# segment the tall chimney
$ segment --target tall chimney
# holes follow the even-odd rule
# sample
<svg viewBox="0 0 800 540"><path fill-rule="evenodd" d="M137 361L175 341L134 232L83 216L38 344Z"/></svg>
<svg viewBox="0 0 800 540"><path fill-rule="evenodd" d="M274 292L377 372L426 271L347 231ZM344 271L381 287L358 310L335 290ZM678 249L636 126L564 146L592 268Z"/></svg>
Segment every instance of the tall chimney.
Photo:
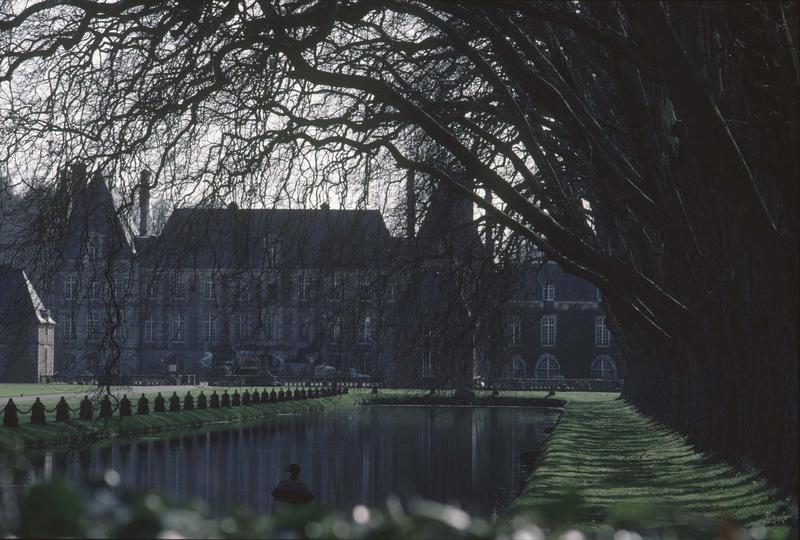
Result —
<svg viewBox="0 0 800 540"><path fill-rule="evenodd" d="M416 204L415 181L415 172L412 168L407 171L406 188L406 230L407 238L411 239L415 238L416 230Z"/></svg>
<svg viewBox="0 0 800 540"><path fill-rule="evenodd" d="M144 236L148 235L150 194L150 182L149 184L151 173L147 170L142 170L140 174L140 213L139 232L140 236Z"/></svg>
<svg viewBox="0 0 800 540"><path fill-rule="evenodd" d="M484 241L484 245L488 255L492 255L494 248L494 239L492 223L488 218L488 213L487 218L484 222L485 224L484 235L485 233ZM487 188L485 188L484 195L484 200L491 206L493 199L493 195L491 191Z"/></svg>

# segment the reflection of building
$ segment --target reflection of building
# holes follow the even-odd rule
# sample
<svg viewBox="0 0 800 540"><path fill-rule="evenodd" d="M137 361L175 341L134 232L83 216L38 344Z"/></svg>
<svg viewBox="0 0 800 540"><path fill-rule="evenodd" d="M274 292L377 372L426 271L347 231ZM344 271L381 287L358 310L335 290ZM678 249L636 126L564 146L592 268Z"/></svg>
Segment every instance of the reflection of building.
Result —
<svg viewBox="0 0 800 540"><path fill-rule="evenodd" d="M391 236L379 211L317 209L301 210L218 208L187 208L175 210L159 235L147 235L147 176L143 176L140 236L129 233L118 218L109 188L99 174L86 183L84 171L76 170L72 176L66 220L52 260L57 260L56 280L41 278L43 295L59 323L56 333L56 370L60 375L95 373L101 366L114 373L153 374L174 370L195 374L211 367L211 354L244 365L268 363L270 369L311 375L315 366L328 365L410 385L421 380L467 385L474 376L536 378L617 378L621 376L603 320L602 302L593 286L564 273L558 266L533 256L499 267L474 224L471 203L438 187L417 230L412 221L406 238Z"/></svg>
<svg viewBox="0 0 800 540"><path fill-rule="evenodd" d="M55 323L23 271L0 264L0 381L9 382L39 382L53 375L54 363L54 353L53 346Z"/></svg>

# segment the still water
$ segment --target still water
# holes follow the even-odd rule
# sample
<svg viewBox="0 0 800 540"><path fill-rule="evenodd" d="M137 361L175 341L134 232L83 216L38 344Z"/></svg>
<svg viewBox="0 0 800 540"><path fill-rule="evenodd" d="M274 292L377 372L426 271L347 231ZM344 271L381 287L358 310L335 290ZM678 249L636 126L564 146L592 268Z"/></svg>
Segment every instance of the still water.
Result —
<svg viewBox="0 0 800 540"><path fill-rule="evenodd" d="M346 510L357 504L380 505L392 492L404 498L416 494L432 500L458 505L467 511L489 517L509 505L525 475L520 454L536 448L547 438L544 429L556 422L557 410L510 407L430 407L377 405L335 409L316 414L284 415L267 418L258 424L217 431L204 432L171 439L146 439L70 454L50 453L36 460L34 473L39 479L57 476L82 477L97 475L109 467L120 473L123 485L139 490L157 490L173 499L187 500L200 496L213 514L222 516L241 506L257 512L269 512L272 504L271 492L279 480L288 476L283 470L293 461L302 467L301 477L317 497L314 502Z"/></svg>

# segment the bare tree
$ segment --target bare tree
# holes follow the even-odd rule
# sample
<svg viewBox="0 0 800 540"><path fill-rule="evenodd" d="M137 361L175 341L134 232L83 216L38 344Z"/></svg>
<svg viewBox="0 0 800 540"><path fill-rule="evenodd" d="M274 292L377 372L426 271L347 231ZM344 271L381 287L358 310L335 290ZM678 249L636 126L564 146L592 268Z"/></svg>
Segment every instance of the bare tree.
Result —
<svg viewBox="0 0 800 540"><path fill-rule="evenodd" d="M631 366L626 396L647 412L686 432L702 447L755 461L775 482L797 487L797 225L797 93L800 74L796 42L797 7L795 3L470 2L352 1L103 2L86 1L4 2L0 22L4 44L0 65L3 94L2 159L21 172L45 177L74 156L99 161L133 193L135 181L125 176L145 163L178 197L297 201L313 199L334 188L342 199L364 191L364 161L377 164L372 175L390 189L393 166L428 174L472 199L493 222L530 240L568 270L599 285L612 307ZM421 140L440 148L450 163L425 161L414 152ZM479 187L493 193L492 203L477 194Z"/></svg>

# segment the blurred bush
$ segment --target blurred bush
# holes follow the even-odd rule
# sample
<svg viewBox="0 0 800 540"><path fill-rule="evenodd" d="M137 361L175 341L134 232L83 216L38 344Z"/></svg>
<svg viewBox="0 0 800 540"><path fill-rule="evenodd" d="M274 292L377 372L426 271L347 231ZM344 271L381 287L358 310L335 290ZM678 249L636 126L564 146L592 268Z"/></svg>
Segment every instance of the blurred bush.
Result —
<svg viewBox="0 0 800 540"><path fill-rule="evenodd" d="M116 538L330 538L353 539L402 538L494 538L506 540L533 540L551 538L569 540L592 539L645 539L706 538L768 540L795 538L797 532L786 527L766 529L758 526L742 529L723 519L693 518L671 515L665 509L633 504L615 506L607 517L608 523L587 531L573 530L570 522L575 516L574 507L581 502L579 495L572 493L526 512L526 518L502 519L492 522L471 516L458 508L420 499L410 499L404 503L392 496L379 508L356 507L348 514L314 505L300 506L283 513L262 515L242 511L221 519L210 518L202 503L179 504L168 501L153 493L137 494L123 488L116 471L107 471L100 480L78 484L58 480L29 487L19 499L16 519L6 514L0 525L0 535L15 535L25 538L60 537Z"/></svg>

